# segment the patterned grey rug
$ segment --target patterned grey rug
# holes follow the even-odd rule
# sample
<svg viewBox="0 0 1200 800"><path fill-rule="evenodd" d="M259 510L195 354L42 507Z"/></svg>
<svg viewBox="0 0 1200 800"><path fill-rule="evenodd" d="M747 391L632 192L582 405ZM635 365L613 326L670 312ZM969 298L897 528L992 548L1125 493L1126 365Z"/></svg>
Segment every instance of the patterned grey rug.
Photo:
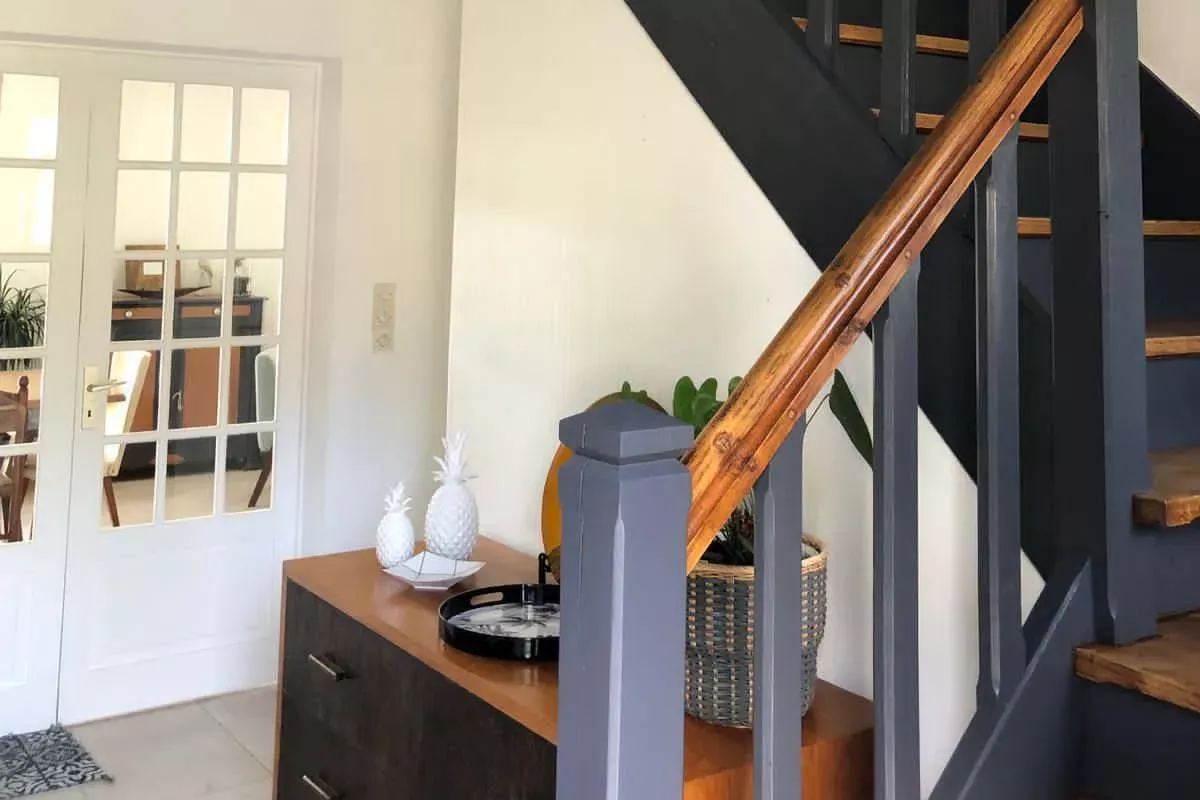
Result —
<svg viewBox="0 0 1200 800"><path fill-rule="evenodd" d="M0 737L0 800L11 800L76 786L100 780L111 780L70 732L58 725L46 730L24 734L17 734Z"/></svg>

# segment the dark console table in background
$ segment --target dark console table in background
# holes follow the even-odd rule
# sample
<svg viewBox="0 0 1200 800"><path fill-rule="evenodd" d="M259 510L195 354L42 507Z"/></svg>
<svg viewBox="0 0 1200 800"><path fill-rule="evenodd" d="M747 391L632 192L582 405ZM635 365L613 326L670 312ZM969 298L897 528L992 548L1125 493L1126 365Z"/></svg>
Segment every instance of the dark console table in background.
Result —
<svg viewBox="0 0 1200 800"><path fill-rule="evenodd" d="M448 594L417 592L379 570L373 549L287 562L284 567L284 630L279 697L279 730L275 775L277 800L528 800L552 800L555 796L555 744L557 732L557 665L531 665L473 657L443 645L438 635L437 608ZM872 796L873 712L871 702L821 681L804 724L804 797L820 800L866 800ZM714 727L689 718L685 721L685 800L750 800L752 796L752 732ZM491 541L482 539L473 557L488 562L484 570L451 591L536 580L536 560Z"/></svg>
<svg viewBox="0 0 1200 800"><path fill-rule="evenodd" d="M169 421L171 428L212 426L216 420L220 350L206 347L193 350L179 350L172 352ZM112 300L111 335L113 341L159 340L162 335L163 301L120 292ZM176 298L173 337L193 339L214 338L220 335L221 298L202 292ZM229 422L255 422L254 393L254 358L260 347L234 347L232 352L230 397L236 401L229 409ZM172 442L169 451L175 472L211 472L215 455L211 438ZM154 431L160 401L159 372L160 354L154 351L142 394L133 412L133 431ZM250 294L233 297L233 335L252 336L262 334L264 298ZM121 467L121 477L141 476L153 470L154 444L128 445ZM227 467L250 469L260 468L260 455L252 437L232 437L227 456Z"/></svg>

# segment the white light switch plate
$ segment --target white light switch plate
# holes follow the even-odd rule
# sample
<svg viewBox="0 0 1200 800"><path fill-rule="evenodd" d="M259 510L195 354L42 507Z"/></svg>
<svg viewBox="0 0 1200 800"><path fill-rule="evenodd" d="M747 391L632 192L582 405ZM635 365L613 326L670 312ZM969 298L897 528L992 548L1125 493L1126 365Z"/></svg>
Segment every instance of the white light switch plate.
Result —
<svg viewBox="0 0 1200 800"><path fill-rule="evenodd" d="M372 308L372 345L374 353L389 352L394 351L394 337L397 283L378 283L374 285Z"/></svg>

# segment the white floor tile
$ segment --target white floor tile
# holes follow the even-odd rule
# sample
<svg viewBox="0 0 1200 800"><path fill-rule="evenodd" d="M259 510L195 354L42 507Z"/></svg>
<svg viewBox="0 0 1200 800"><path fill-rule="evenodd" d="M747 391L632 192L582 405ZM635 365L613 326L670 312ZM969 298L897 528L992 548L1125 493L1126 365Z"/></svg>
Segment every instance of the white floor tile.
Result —
<svg viewBox="0 0 1200 800"><path fill-rule="evenodd" d="M87 800L189 800L269 781L270 773L210 715L200 705L194 704L84 725L73 729L76 736L114 780L112 784L94 784L82 787Z"/></svg>
<svg viewBox="0 0 1200 800"><path fill-rule="evenodd" d="M272 800L273 783L269 780L262 782L227 790L220 791L203 796L203 800Z"/></svg>
<svg viewBox="0 0 1200 800"><path fill-rule="evenodd" d="M267 687L212 699L204 702L203 707L219 723L266 768L272 769L274 765L276 722L276 687Z"/></svg>

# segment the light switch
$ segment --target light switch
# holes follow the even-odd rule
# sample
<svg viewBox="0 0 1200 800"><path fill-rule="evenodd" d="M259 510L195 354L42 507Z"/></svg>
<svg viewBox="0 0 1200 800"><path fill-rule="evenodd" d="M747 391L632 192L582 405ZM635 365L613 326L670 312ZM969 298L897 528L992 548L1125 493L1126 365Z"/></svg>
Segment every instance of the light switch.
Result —
<svg viewBox="0 0 1200 800"><path fill-rule="evenodd" d="M391 352L394 348L394 336L397 283L378 283L374 285L372 308L372 342L373 352Z"/></svg>

